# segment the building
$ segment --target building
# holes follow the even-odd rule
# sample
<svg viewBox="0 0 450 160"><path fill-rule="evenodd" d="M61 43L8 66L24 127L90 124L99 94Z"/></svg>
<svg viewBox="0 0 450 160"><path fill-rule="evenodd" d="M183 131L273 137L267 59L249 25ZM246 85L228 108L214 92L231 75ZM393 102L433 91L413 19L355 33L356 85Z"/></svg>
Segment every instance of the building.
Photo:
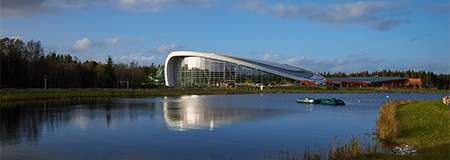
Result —
<svg viewBox="0 0 450 160"><path fill-rule="evenodd" d="M253 60L235 57L212 53L195 52L187 51L176 51L169 54L165 61L165 82L166 86L184 87L187 86L229 86L252 85L260 86L261 85L284 85L288 84L297 85L301 81L310 81L316 83L323 83L325 78L320 75L294 66L283 64L279 64L257 60Z"/></svg>
<svg viewBox="0 0 450 160"><path fill-rule="evenodd" d="M338 87L348 88L361 87L359 88L366 87L389 87L387 88L396 87L420 87L421 83L421 79L414 79L399 77L351 77L349 78L327 78L326 80L326 84Z"/></svg>
<svg viewBox="0 0 450 160"><path fill-rule="evenodd" d="M422 82L420 78L408 78L408 85L409 87L420 88L422 86Z"/></svg>

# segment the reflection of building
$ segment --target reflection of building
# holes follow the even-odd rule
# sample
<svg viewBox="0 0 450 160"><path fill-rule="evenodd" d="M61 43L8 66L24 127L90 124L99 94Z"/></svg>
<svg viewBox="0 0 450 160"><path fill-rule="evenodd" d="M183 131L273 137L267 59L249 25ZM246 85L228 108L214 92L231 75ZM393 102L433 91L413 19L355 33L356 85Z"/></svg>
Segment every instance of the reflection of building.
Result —
<svg viewBox="0 0 450 160"><path fill-rule="evenodd" d="M162 101L163 109L163 114L165 122L170 129L178 130L181 131L195 129L206 129L213 130L218 127L242 121L259 119L265 117L265 118L285 112L271 109L257 108L237 108L230 106L223 107L217 106L210 104L207 100L200 98L195 95L191 96L184 96L179 99L165 99Z"/></svg>
<svg viewBox="0 0 450 160"><path fill-rule="evenodd" d="M252 115L245 110L240 111L236 109L230 108L221 108L208 106L208 104L204 101L198 98L195 94L191 96L184 96L179 99L175 101L167 100L167 99L163 101L163 113L165 121L169 128L182 131L192 129L205 129L214 130L214 128L220 126L225 125L229 123L239 121L242 119L252 117Z"/></svg>
<svg viewBox="0 0 450 160"><path fill-rule="evenodd" d="M214 120L216 115L210 114L204 110L208 109L199 101L195 100L195 96L185 96L176 104L170 104L170 101L163 101L163 112L165 121L169 128L182 131L188 129L193 129L208 128L212 131L216 125Z"/></svg>
<svg viewBox="0 0 450 160"><path fill-rule="evenodd" d="M348 78L327 78L326 80L326 84L335 86L340 87L405 87L409 86L414 87L420 87L421 83L421 79L411 79L399 77L352 77Z"/></svg>
<svg viewBox="0 0 450 160"><path fill-rule="evenodd" d="M165 63L165 79L166 86L205 86L218 85L222 86L237 85L252 85L260 83L263 84L298 84L299 81L312 81L318 83L323 83L323 78L321 75L296 67L288 65L246 59L210 53L193 52L183 51L177 51L169 54Z"/></svg>

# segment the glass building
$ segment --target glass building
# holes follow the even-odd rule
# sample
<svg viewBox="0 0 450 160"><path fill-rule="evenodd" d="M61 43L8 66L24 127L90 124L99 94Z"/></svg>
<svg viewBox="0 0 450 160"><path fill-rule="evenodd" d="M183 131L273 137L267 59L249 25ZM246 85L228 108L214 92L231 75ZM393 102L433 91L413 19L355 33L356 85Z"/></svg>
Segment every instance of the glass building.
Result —
<svg viewBox="0 0 450 160"><path fill-rule="evenodd" d="M246 59L210 53L182 51L177 51L169 54L165 63L165 74L166 86L186 87L195 86L227 86L231 85L236 86L261 84L265 85L288 84L297 84L298 81L306 80L321 83L324 79L323 77L310 71L305 70L294 66L277 64L273 63Z"/></svg>

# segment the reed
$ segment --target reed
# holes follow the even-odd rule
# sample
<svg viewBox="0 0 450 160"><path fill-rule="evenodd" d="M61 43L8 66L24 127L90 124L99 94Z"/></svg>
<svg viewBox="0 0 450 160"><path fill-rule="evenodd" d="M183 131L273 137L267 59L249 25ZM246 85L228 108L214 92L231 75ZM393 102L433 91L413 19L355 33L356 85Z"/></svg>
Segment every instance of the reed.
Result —
<svg viewBox="0 0 450 160"><path fill-rule="evenodd" d="M364 147L361 143L359 139L360 138L352 137L351 141L347 144L342 144L344 145L339 146L335 143L331 146L328 157L329 160L344 160L342 159L356 160L365 159L365 155L372 152L371 148L370 146L365 148Z"/></svg>
<svg viewBox="0 0 450 160"><path fill-rule="evenodd" d="M331 148L326 152L321 152L321 150L315 150L308 148L304 150L303 154L299 153L292 152L286 151L281 151L275 155L271 154L264 155L264 160L360 160L367 159L366 155L374 152L370 146L371 145L363 145L358 137L352 137L349 143L341 144L337 144L336 140L332 141Z"/></svg>
<svg viewBox="0 0 450 160"><path fill-rule="evenodd" d="M405 105L411 103L411 101L390 101L383 105L379 113L379 118L377 122L377 134L378 138L379 138L386 141L392 141L393 139L398 137L401 133L401 127L399 122L397 119L397 108L403 105Z"/></svg>

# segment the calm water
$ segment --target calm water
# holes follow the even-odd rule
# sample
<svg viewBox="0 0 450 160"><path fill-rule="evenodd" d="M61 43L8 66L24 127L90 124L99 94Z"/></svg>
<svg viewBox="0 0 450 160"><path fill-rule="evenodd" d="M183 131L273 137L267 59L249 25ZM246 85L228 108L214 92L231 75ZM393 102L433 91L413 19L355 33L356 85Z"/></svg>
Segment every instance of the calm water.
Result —
<svg viewBox="0 0 450 160"><path fill-rule="evenodd" d="M369 137L362 140L369 143L376 122L377 114L381 104L389 100L398 99L439 99L443 95L435 94L265 94L261 95L192 96L160 98L118 99L94 103L90 102L43 102L28 104L13 104L9 107L0 109L0 159L139 159L263 159L268 156L275 155L281 151L288 151L293 154L301 154L307 147L326 150L337 136L337 142L346 142L353 136ZM317 98L335 97L343 99L348 105L342 107L315 105L306 105L295 103L296 98L305 96Z"/></svg>

